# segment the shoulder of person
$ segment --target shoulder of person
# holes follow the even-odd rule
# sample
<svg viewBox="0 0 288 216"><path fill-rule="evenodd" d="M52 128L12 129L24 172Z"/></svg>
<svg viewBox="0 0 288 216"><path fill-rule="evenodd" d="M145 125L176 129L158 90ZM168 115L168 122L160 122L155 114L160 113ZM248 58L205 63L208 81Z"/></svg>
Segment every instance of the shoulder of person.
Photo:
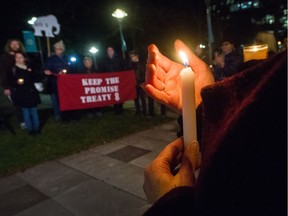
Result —
<svg viewBox="0 0 288 216"><path fill-rule="evenodd" d="M47 57L45 62L47 63L51 62L54 58L54 55Z"/></svg>
<svg viewBox="0 0 288 216"><path fill-rule="evenodd" d="M0 58L0 64L2 65L7 64L5 65L9 64L7 65L11 64L14 60L14 55L12 55L8 53L4 53Z"/></svg>

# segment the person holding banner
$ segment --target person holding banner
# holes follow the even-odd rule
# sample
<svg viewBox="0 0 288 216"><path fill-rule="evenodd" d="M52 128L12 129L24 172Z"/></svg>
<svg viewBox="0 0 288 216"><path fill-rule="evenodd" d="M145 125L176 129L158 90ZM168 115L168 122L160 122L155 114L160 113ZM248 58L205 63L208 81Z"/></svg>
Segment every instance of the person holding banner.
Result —
<svg viewBox="0 0 288 216"><path fill-rule="evenodd" d="M54 117L56 121L60 121L63 117L63 113L60 112L59 104L59 100L57 82L57 77L60 75L65 74L69 72L69 68L68 59L64 53L65 51L65 46L62 40L54 44L54 48L55 54L49 57L48 58L45 63L44 69L44 73L47 77L47 90L51 97L51 100L54 113Z"/></svg>
<svg viewBox="0 0 288 216"><path fill-rule="evenodd" d="M149 202L154 204L144 213L144 216L169 215L181 216L195 215L199 216L214 215L272 215L283 216L287 214L287 118L287 57L286 50L222 81L213 83L213 76L208 66L201 60L180 40L175 40L175 51L184 51L188 57L189 65L195 73L195 95L197 110L201 115L203 126L198 130L200 147L196 141L184 146L183 139L179 138L167 145L164 149L145 170L144 190ZM182 111L180 71L185 67L161 54L155 44L148 47L149 54L146 73L146 79L142 86L147 93L158 101L180 112ZM200 167L199 177L194 171ZM198 154L201 149L201 158Z"/></svg>
<svg viewBox="0 0 288 216"><path fill-rule="evenodd" d="M4 96L8 97L11 101L11 93L7 79L7 76L11 71L14 65L15 59L15 54L16 52L20 52L24 53L25 49L23 44L20 40L16 39L9 39L6 44L4 50L5 48L5 52L0 58L0 77L1 85L3 89ZM17 119L19 122L21 128L24 129L25 125L21 109L16 105L13 106L15 107L17 114Z"/></svg>
<svg viewBox="0 0 288 216"><path fill-rule="evenodd" d="M107 49L107 55L103 62L102 69L103 72L119 72L125 70L125 64L123 60L119 54L115 52L114 48L110 46ZM123 103L116 103L118 104L114 104L114 110L116 115L119 115L123 114L124 110L123 109Z"/></svg>
<svg viewBox="0 0 288 216"><path fill-rule="evenodd" d="M95 73L97 72L95 66L94 68L94 63L92 58L88 56L85 56L83 60L83 73L92 74L90 73Z"/></svg>
<svg viewBox="0 0 288 216"><path fill-rule="evenodd" d="M89 74L93 73L97 73L96 68L94 65L93 59L89 56L85 56L87 57L84 57L83 62L83 73ZM92 108L88 110L87 111L87 117L89 118L98 117L102 116L101 108Z"/></svg>

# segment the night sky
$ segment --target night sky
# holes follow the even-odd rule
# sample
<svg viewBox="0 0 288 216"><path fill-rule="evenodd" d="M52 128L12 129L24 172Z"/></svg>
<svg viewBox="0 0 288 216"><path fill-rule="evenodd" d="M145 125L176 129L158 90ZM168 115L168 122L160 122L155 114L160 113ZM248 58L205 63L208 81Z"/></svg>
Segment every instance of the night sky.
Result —
<svg viewBox="0 0 288 216"><path fill-rule="evenodd" d="M173 56L174 52L173 43L176 38L180 38L192 48L198 43L207 43L208 38L207 34L206 11L204 0L178 0L176 1L164 0L70 0L5 0L0 2L1 14L0 25L1 29L0 40L0 48L2 51L6 41L10 38L18 38L22 40L22 30L33 30L27 22L33 16L37 17L52 14L56 16L61 26L61 30L60 34L50 40L52 44L61 39L66 45L67 53L76 53L80 55L84 55L89 54L88 50L92 45L96 46L100 51L98 55L104 55L107 46L113 46L120 53L121 45L118 22L111 14L118 8L125 10L129 14L123 21L123 29L128 51L135 49L146 55L147 46L151 43L155 43L160 49L164 53L169 56ZM246 10L237 25L235 22L234 29L241 32L235 34L240 41L245 35L254 34L245 25L249 20ZM220 30L213 24L214 36L215 39L220 38ZM45 38L40 38L44 53L46 48ZM284 1L282 0L264 0L268 2ZM218 26L223 26L220 22ZM215 46L219 45L215 41ZM215 20L220 17L214 17Z"/></svg>
<svg viewBox="0 0 288 216"><path fill-rule="evenodd" d="M107 0L103 1L79 0L30 0L24 1L10 0L5 2L1 1L1 17L0 24L1 28L0 41L0 46L4 47L5 42L10 38L18 38L22 40L22 30L34 30L26 22L33 16L42 16L52 14L56 16L61 26L61 33L54 38L51 38L51 44L63 38L67 48L67 52L76 52L81 54L85 54L91 45L96 45L102 52L109 44L120 50L120 40L118 23L116 18L110 16L116 8L120 8L126 11L128 15L123 22L123 28L124 34L127 44L128 50L135 48L142 51L146 50L148 44L153 43L157 44L164 52L172 52L173 48L173 43L176 38L180 38L187 42L192 44L206 40L206 22L204 1L198 0L180 0L171 2L166 0ZM45 50L45 38L41 38L42 45Z"/></svg>

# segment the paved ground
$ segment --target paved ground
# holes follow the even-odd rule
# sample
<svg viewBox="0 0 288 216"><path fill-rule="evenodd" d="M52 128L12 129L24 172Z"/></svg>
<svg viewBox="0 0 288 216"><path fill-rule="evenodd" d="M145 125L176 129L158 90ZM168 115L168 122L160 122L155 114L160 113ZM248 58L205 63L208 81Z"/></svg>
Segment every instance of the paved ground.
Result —
<svg viewBox="0 0 288 216"><path fill-rule="evenodd" d="M159 126L155 128L140 132L107 144L95 147L77 154L54 161L44 163L22 172L0 179L0 216L95 216L136 216L140 215L149 207L142 189L143 181L143 169L163 148L166 145L176 138L176 132L178 128L176 121Z"/></svg>

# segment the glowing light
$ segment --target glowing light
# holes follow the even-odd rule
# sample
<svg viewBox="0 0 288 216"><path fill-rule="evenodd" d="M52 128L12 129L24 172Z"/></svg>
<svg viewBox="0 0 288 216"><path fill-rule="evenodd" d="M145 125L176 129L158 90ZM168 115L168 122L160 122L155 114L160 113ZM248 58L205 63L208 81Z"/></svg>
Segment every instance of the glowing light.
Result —
<svg viewBox="0 0 288 216"><path fill-rule="evenodd" d="M179 54L183 62L184 66L186 66L187 68L189 61L188 63L188 59L186 55L183 51L179 51Z"/></svg>
<svg viewBox="0 0 288 216"><path fill-rule="evenodd" d="M124 11L120 9L117 8L113 13L112 16L117 18L121 18L120 19L125 17L129 15Z"/></svg>
<svg viewBox="0 0 288 216"><path fill-rule="evenodd" d="M206 47L204 44L200 44L199 47L203 49L207 48Z"/></svg>
<svg viewBox="0 0 288 216"><path fill-rule="evenodd" d="M89 53L90 52L94 54L95 54L99 51L96 47L92 47L89 49Z"/></svg>
<svg viewBox="0 0 288 216"><path fill-rule="evenodd" d="M28 24L33 25L34 23L37 19L36 17L32 17L29 21L28 19Z"/></svg>
<svg viewBox="0 0 288 216"><path fill-rule="evenodd" d="M72 62L76 62L77 60L77 58L73 56L70 58L71 63Z"/></svg>

